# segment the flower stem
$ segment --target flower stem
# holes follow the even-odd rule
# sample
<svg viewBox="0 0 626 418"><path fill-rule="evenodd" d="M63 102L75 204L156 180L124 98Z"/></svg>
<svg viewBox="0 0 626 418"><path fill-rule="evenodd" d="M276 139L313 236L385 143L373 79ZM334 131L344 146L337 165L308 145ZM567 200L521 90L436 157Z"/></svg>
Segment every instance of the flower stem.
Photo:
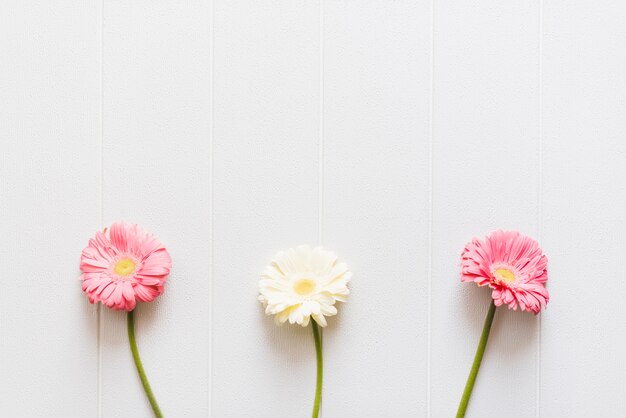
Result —
<svg viewBox="0 0 626 418"><path fill-rule="evenodd" d="M135 338L134 325L134 311L128 311L127 316L127 323L129 342L135 364L144 389L152 408L156 418L163 418L163 415L158 405L147 378L139 355Z"/></svg>
<svg viewBox="0 0 626 418"><path fill-rule="evenodd" d="M312 326L315 343L317 363L317 375L315 397L313 409L312 418L318 418L320 406L322 391L323 368L322 346L320 332L317 323L313 320L311 320Z"/></svg>
<svg viewBox="0 0 626 418"><path fill-rule="evenodd" d="M464 418L466 411L473 389L474 385L481 363L490 332L496 309L494 301L492 300L486 317L481 336L472 367L463 393L456 416L458 418Z"/></svg>

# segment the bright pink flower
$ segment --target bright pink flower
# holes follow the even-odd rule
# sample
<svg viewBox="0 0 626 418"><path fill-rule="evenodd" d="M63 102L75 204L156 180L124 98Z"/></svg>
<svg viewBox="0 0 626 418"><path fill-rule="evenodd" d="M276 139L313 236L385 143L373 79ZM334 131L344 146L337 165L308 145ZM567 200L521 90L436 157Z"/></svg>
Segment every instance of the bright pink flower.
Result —
<svg viewBox="0 0 626 418"><path fill-rule="evenodd" d="M496 231L484 240L476 238L467 244L462 254L462 264L461 281L466 282L474 282L481 286L487 285L493 289L492 297L496 306L505 304L516 311L518 304L521 310L531 311L536 314L549 302L549 295L545 285L548 279L547 272L547 259L536 241L517 232L503 231Z"/></svg>
<svg viewBox="0 0 626 418"><path fill-rule="evenodd" d="M89 240L89 245L82 251L80 268L83 273L81 277L83 290L91 303L101 302L108 307L115 310L132 311L136 305L136 301L149 302L153 300L164 291L164 284L172 266L172 262L169 254L162 244L150 234L145 232L136 225L131 225L124 223L115 223L111 226L108 238L105 231L96 233L95 237Z"/></svg>

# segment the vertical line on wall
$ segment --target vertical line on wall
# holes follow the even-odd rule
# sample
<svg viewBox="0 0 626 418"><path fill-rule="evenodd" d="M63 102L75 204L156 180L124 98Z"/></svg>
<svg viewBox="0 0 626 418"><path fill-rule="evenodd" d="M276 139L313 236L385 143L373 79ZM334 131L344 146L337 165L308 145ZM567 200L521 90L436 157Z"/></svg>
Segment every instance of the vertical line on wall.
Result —
<svg viewBox="0 0 626 418"><path fill-rule="evenodd" d="M319 130L318 161L318 198L319 202L318 213L318 241L321 246L323 239L323 221L324 199L324 193L323 189L324 185L324 103L324 0L320 0L320 14L319 19L320 23L319 32L320 43L319 66L319 93L320 97L319 102Z"/></svg>
<svg viewBox="0 0 626 418"><path fill-rule="evenodd" d="M429 120L429 153L428 158L429 162L428 169L428 235L428 245L427 284L428 289L427 316L427 328L428 332L427 345L427 378L426 411L426 417L431 417L431 369L432 347L432 264L433 230L433 150L434 141L433 138L434 90L434 0L430 0L430 27L431 31L430 48L430 63Z"/></svg>
<svg viewBox="0 0 626 418"><path fill-rule="evenodd" d="M213 210L214 208L214 161L213 157L214 141L214 53L215 31L215 0L211 1L209 22L210 26L210 36L211 36L209 53L210 67L209 75L210 95L209 130L209 233L209 269L208 273L209 283L209 335L209 354L207 366L207 375L209 388L207 392L207 409L209 418L212 414L212 393L213 389L212 380L213 356L213 302L213 276L214 246L213 242L214 228Z"/></svg>
<svg viewBox="0 0 626 418"><path fill-rule="evenodd" d="M540 243L542 239L542 225L543 213L542 209L543 199L543 106L543 0L539 0L538 45L538 142L538 162L537 205L537 239ZM536 353L536 417L539 418L541 415L541 350L542 320L540 314L538 317L537 340Z"/></svg>
<svg viewBox="0 0 626 418"><path fill-rule="evenodd" d="M100 76L100 150L100 211L99 228L102 228L104 221L104 54L104 22L105 0L101 0L101 5L100 9L101 15L101 23L100 27L101 31L100 48L100 68L101 71ZM102 350L101 346L102 340L102 319L103 314L102 309L102 304L98 302L97 307L97 367L97 417L102 418Z"/></svg>
<svg viewBox="0 0 626 418"><path fill-rule="evenodd" d="M319 13L319 40L320 44L319 51L319 127L318 162L318 243L322 246L323 240L323 222L324 200L324 110L324 0L320 0ZM324 403L322 398L320 405L319 417L323 417L323 409ZM320 328L320 340L323 347L323 330Z"/></svg>

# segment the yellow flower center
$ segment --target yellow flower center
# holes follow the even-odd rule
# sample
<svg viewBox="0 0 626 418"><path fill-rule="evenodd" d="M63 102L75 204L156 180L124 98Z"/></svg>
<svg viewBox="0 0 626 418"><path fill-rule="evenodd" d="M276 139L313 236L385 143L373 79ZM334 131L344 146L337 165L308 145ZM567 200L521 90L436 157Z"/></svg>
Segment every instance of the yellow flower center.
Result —
<svg viewBox="0 0 626 418"><path fill-rule="evenodd" d="M500 268L495 271L495 274L498 279L505 282L509 284L514 282L516 278L514 274L508 269Z"/></svg>
<svg viewBox="0 0 626 418"><path fill-rule="evenodd" d="M314 279L304 278L296 281L293 287L294 291L298 294L303 296L312 293L316 287L316 283Z"/></svg>
<svg viewBox="0 0 626 418"><path fill-rule="evenodd" d="M130 275L134 272L136 267L135 263L131 260L127 258L123 258L125 259L120 259L116 264L114 268L115 273L120 276L126 276Z"/></svg>

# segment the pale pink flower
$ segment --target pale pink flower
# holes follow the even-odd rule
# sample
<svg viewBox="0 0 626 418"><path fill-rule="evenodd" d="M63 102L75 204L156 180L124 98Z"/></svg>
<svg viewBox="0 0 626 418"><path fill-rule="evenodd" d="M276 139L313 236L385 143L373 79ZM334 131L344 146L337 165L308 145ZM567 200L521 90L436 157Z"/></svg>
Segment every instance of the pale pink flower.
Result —
<svg viewBox="0 0 626 418"><path fill-rule="evenodd" d="M518 232L504 231L496 231L483 240L476 238L467 244L462 254L462 264L461 281L466 282L474 282L481 286L488 286L492 288L492 297L496 306L506 305L516 311L518 304L521 310L531 311L536 314L549 302L549 295L545 285L548 279L547 272L547 259L535 240L522 235Z"/></svg>
<svg viewBox="0 0 626 418"><path fill-rule="evenodd" d="M109 236L105 232L97 232L94 238L90 239L87 247L82 251L80 268L83 273L81 277L83 290L91 303L101 302L109 308L116 310L132 311L136 305L136 301L148 302L152 301L164 291L164 284L172 266L170 255L162 244L150 234L145 232L138 226L119 222L111 226Z"/></svg>

